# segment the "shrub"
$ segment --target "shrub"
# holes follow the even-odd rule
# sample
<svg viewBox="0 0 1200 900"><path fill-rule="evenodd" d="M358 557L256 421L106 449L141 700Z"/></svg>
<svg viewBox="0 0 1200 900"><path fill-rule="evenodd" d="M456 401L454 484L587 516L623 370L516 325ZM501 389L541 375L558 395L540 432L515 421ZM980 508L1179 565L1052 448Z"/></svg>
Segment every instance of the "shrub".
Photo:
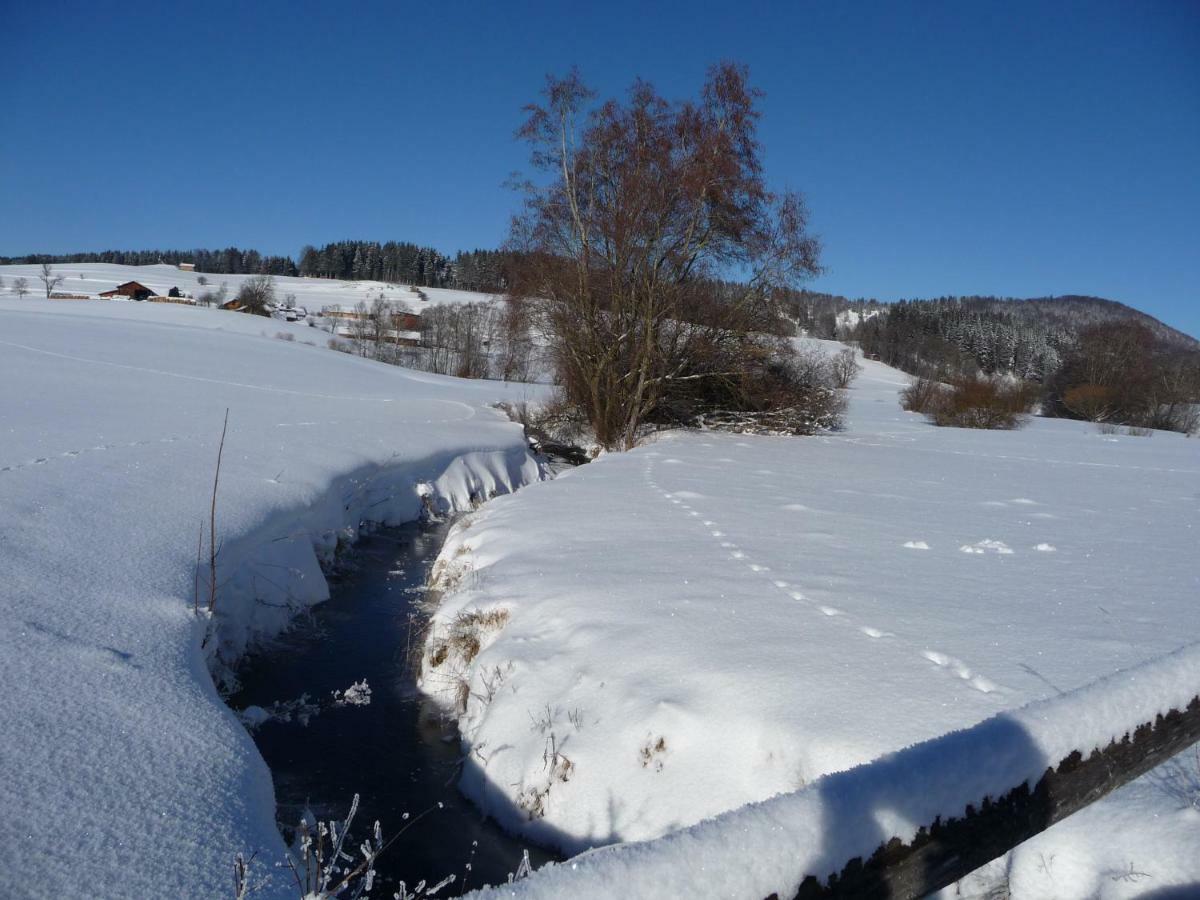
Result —
<svg viewBox="0 0 1200 900"><path fill-rule="evenodd" d="M831 359L815 348L797 349L788 343L761 336L742 336L730 341L728 347L714 348L696 356L688 373L692 378L704 373L705 377L694 380L682 379L666 390L660 418L652 416L649 421L667 424L683 423L743 433L803 435L840 428L846 400L837 389Z"/></svg>
<svg viewBox="0 0 1200 900"><path fill-rule="evenodd" d="M847 389L862 368L857 362L854 350L848 348L841 351L833 357L831 365L833 375L837 388Z"/></svg>
<svg viewBox="0 0 1200 900"><path fill-rule="evenodd" d="M907 388L900 393L900 402L903 409L920 413L927 413L931 411L939 397L947 388L935 379L924 377L919 377L913 379Z"/></svg>
<svg viewBox="0 0 1200 900"><path fill-rule="evenodd" d="M1063 394L1062 402L1068 411L1085 420L1096 422L1102 422L1112 414L1113 392L1105 386L1088 383L1072 387Z"/></svg>
<svg viewBox="0 0 1200 900"><path fill-rule="evenodd" d="M932 407L926 411L927 417L938 426L990 429L1012 429L1022 426L1036 398L1028 386L1019 383L1010 385L984 378L961 378L954 381L950 388L937 391Z"/></svg>

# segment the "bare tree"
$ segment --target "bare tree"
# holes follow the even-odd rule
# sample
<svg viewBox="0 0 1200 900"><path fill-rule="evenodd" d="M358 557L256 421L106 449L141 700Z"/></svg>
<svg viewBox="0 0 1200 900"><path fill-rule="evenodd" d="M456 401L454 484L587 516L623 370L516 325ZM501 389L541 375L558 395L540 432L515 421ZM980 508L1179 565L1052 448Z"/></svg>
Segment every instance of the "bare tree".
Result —
<svg viewBox="0 0 1200 900"><path fill-rule="evenodd" d="M505 303L500 316L500 321L495 358L496 367L495 376L506 381L529 381L533 377L534 347L529 318L521 304Z"/></svg>
<svg viewBox="0 0 1200 900"><path fill-rule="evenodd" d="M349 315L347 323L348 336L354 348L354 352L363 357L369 357L373 355L375 345L376 327L372 319L371 308L363 301L359 301Z"/></svg>
<svg viewBox="0 0 1200 900"><path fill-rule="evenodd" d="M772 194L765 186L756 134L758 93L748 85L745 68L728 63L711 69L698 101L670 104L644 82L635 82L626 102L608 101L596 107L577 73L548 79L544 105L527 106L528 118L518 134L531 145L532 165L550 176L549 184L526 183L524 211L514 219L510 247L518 252L510 292L546 339L567 398L585 411L600 444L608 448L632 448L644 423L654 418L679 418L704 399L746 402L754 379L747 376L747 363L762 358L766 342L750 335L775 327L775 290L818 273L819 243L806 232L806 210L799 194ZM789 349L777 340L768 352L783 357ZM713 395L696 387L724 386ZM739 284L722 281L736 274Z"/></svg>
<svg viewBox="0 0 1200 900"><path fill-rule="evenodd" d="M245 281L240 288L236 298L246 311L252 314L264 316L270 316L270 306L274 300L274 282L271 275L257 275Z"/></svg>
<svg viewBox="0 0 1200 900"><path fill-rule="evenodd" d="M54 273L50 263L43 263L41 266L41 272L38 277L43 283L47 300L53 291L63 280L63 276Z"/></svg>
<svg viewBox="0 0 1200 900"><path fill-rule="evenodd" d="M12 284L12 291L19 297L23 297L29 293L28 282L25 277L16 277Z"/></svg>

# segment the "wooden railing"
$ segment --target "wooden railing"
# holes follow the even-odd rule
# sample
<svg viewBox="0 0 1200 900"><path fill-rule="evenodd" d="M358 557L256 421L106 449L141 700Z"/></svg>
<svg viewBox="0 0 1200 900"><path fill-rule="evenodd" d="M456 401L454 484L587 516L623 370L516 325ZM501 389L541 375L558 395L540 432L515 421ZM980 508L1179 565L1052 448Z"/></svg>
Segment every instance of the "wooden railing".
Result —
<svg viewBox="0 0 1200 900"><path fill-rule="evenodd" d="M982 797L977 805L967 807L961 817L925 823L908 844L895 837L881 845L869 859L853 858L840 872L824 879L807 874L796 896L797 900L824 898L914 900L948 886L1031 837L1098 800L1200 740L1200 694L1184 710L1173 709L1085 758L1075 752L1047 770L1032 789L1024 782L996 799ZM780 900L775 894L767 900Z"/></svg>

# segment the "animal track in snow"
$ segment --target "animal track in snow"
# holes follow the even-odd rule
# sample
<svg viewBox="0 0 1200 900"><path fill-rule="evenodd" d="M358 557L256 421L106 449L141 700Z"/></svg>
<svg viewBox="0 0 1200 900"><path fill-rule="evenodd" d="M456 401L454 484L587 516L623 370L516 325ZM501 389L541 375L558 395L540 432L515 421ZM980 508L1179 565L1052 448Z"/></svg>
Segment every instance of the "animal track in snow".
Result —
<svg viewBox="0 0 1200 900"><path fill-rule="evenodd" d="M101 444L79 449L72 449L34 458L25 462L8 465L0 467L0 472L10 472L34 466L41 466L56 460L74 459L86 453L142 447L155 443L173 443L183 439L175 436L167 436L160 438L110 444Z"/></svg>
<svg viewBox="0 0 1200 900"><path fill-rule="evenodd" d="M728 551L730 558L738 561L753 573L764 576L776 588L795 601L804 603L827 618L853 626L858 633L871 640L896 637L894 633L873 626L856 623L852 615L847 615L842 609L813 601L801 591L793 588L786 580L773 578L768 574L771 568L754 562L732 541L719 539L726 536L714 519L701 519L711 538L716 539L720 547ZM974 673L960 661L948 656L926 650L924 657L940 667L949 667L973 688L984 693L998 691L998 686L987 679ZM699 514L679 498L692 499L697 496L685 491L671 492L661 489L653 479L652 464L648 462L644 474L646 480L663 498L699 520ZM1001 542L988 539L962 549L972 553L1012 553L1011 549ZM923 541L908 541L904 546L909 549L928 550L930 545ZM796 511L810 511L804 504L787 504L781 508ZM824 532L813 532L802 536L825 538L833 538L831 534Z"/></svg>
<svg viewBox="0 0 1200 900"><path fill-rule="evenodd" d="M973 545L967 544L960 546L959 550L964 553L971 554L978 554L993 553L1001 555L1011 555L1014 551L1006 544L1002 541L990 539L986 539L980 541Z"/></svg>
<svg viewBox="0 0 1200 900"><path fill-rule="evenodd" d="M999 689L998 685L986 678L976 674L960 660L947 654L929 650L924 650L921 655L926 659L938 667L951 670L961 679L965 681L973 688L983 693L992 693Z"/></svg>
<svg viewBox="0 0 1200 900"><path fill-rule="evenodd" d="M1056 552L1056 547L1048 543L1043 542L1036 545L1033 549L1040 552Z"/></svg>

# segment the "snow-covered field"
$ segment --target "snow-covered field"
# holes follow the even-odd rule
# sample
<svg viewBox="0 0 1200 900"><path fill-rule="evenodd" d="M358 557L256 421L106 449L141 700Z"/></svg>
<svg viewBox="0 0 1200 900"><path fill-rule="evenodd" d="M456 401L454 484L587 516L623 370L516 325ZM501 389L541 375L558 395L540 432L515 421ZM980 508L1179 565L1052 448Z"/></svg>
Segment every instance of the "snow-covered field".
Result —
<svg viewBox="0 0 1200 900"><path fill-rule="evenodd" d="M229 299L233 299L243 282L255 276L182 271L173 265L130 266L88 262L54 264L51 269L64 280L55 288L56 292L94 295L116 288L121 283L135 280L164 295L173 287L194 297L205 291L216 292L223 283L228 287ZM429 300L423 301L407 286L370 281L355 281L273 276L277 299L282 301L287 294L295 294L296 304L314 313L326 306L339 306L350 310L360 301L370 302L382 293L388 300L405 303L417 312L426 307L446 303L469 303L488 299L490 295L446 289L422 288ZM0 299L6 300L11 296L12 280L24 276L32 296L44 296L40 265L2 265L0 275L6 285L0 289ZM71 301L55 301L65 304Z"/></svg>
<svg viewBox="0 0 1200 900"><path fill-rule="evenodd" d="M427 652L423 687L452 704L467 697L460 723L471 753L462 788L508 827L576 853L594 845L650 839L1006 711L1067 692L1200 640L1200 442L1165 432L1149 438L1102 435L1085 424L1041 419L1014 433L936 429L896 403L905 376L869 362L850 392L849 429L839 435L803 439L674 433L628 454L616 454L483 508L462 523L444 546L439 567L446 593ZM1153 773L1021 847L987 876L1008 879L1016 897L1121 897L1200 879L1200 773L1193 757L1189 768ZM672 889L634 869L605 869L613 896L671 896ZM728 896L728 881L715 876L700 852L675 858L694 868L687 895ZM881 812L880 828L902 826L907 810ZM553 882L540 895L569 889L571 881ZM1038 756L1033 771L1057 762ZM984 889L979 877L962 890Z"/></svg>
<svg viewBox="0 0 1200 900"><path fill-rule="evenodd" d="M678 433L487 504L454 530L438 566L445 595L429 645L423 686L452 704L465 697L466 791L509 828L575 852L594 845L649 839L776 795L782 806L741 810L731 821L746 836L778 831L785 855L804 849L771 816L821 811L819 778L1035 702L1061 700L1079 734L1099 733L1084 685L1200 640L1200 442L1161 432L1150 438L1102 435L1083 424L1039 419L1013 433L936 429L898 408L901 374L870 362L852 389L847 432L807 440ZM425 501L458 508L540 478L519 431L489 404L537 398L543 389L425 375L329 351L308 326L173 305L17 298L0 290L0 842L21 860L16 896L224 896L234 853L258 851L264 865L280 858L270 777L244 728L221 702L209 676L327 592L319 566L366 521L411 520ZM1200 879L1200 756L1151 774L1030 842L963 888L967 896L1006 876L1016 897L1123 897ZM597 867L593 882L626 894L671 894L662 878L731 843L724 821L645 854L632 869ZM202 649L206 623L194 616L197 535L207 513L224 410L230 409L217 514L220 554L217 632ZM197 292L197 275L173 267L62 266L64 291L99 292L127 280ZM301 306L352 305L381 285L278 278ZM1195 649L1121 683L1160 685L1165 696L1195 669ZM1014 715L1047 754L1065 738L1036 705ZM928 810L918 804L881 813L881 830ZM535 878L531 895L560 896L571 888ZM478 299L480 295L428 290L432 303ZM1054 760L1024 756L979 777ZM36 292L36 267L5 267L0 277L26 276ZM258 897L291 895L279 876ZM233 291L245 276L208 276ZM989 726L963 739L991 746Z"/></svg>
<svg viewBox="0 0 1200 900"><path fill-rule="evenodd" d="M455 506L538 479L540 472L526 451L521 431L489 405L536 395L537 388L429 376L329 351L311 328L230 313L160 304L20 300L0 293L0 760L0 841L18 865L1 894L22 897L215 897L228 895L233 854L256 852L265 866L282 857L270 777L248 734L216 694L208 669L215 652L231 662L250 639L278 630L296 610L327 596L318 560L352 537L363 520L398 522L415 518L424 501ZM205 624L193 616L198 533L207 516L223 416L229 410L216 520L219 554L216 636L201 649ZM130 277L158 286L190 287L191 276L79 265L93 290ZM259 896L292 896L288 878L279 875Z"/></svg>

